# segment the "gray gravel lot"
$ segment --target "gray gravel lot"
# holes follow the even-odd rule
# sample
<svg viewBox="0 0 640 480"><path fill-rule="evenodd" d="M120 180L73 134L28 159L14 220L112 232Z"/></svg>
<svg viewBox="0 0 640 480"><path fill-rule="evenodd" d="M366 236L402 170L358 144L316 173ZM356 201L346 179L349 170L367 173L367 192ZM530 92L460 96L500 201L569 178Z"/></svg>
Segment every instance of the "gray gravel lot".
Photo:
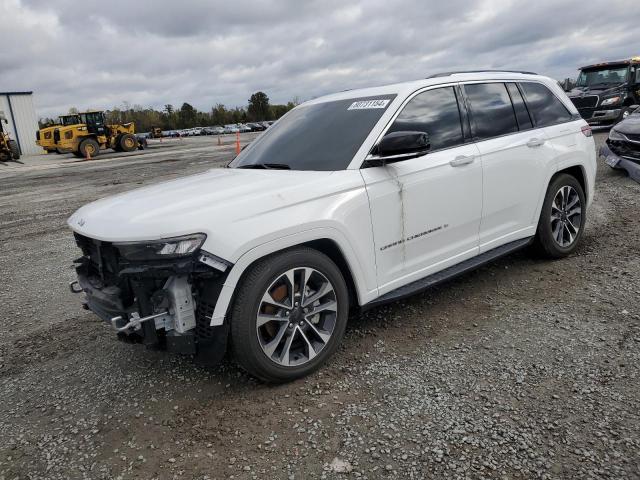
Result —
<svg viewBox="0 0 640 480"><path fill-rule="evenodd" d="M596 195L581 248L572 257L552 263L522 251L411 299L382 307L352 318L341 350L323 369L307 379L276 387L262 386L229 362L210 370L195 365L189 360L118 342L110 329L80 307L78 298L68 292L67 282L73 278L72 259L79 255L64 221L78 206L105 195L223 165L232 155L233 145L217 147L211 137L188 139L181 145L130 158L115 158L58 166L0 169L0 272L0 310L5 328L0 338L0 479L49 479L298 478L550 478L640 478L640 185L600 164Z"/></svg>

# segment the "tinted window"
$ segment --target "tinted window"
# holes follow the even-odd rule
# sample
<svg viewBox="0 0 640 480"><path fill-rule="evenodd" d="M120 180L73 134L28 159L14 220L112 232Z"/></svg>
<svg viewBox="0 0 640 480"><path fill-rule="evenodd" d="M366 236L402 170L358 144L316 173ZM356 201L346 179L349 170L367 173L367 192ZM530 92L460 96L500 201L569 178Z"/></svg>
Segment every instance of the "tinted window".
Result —
<svg viewBox="0 0 640 480"><path fill-rule="evenodd" d="M529 129L533 127L529 114L524 101L520 92L517 87L514 83L508 83L507 86L512 102L513 106L516 116L518 124L520 130L524 130Z"/></svg>
<svg viewBox="0 0 640 480"><path fill-rule="evenodd" d="M479 139L485 139L503 135L518 131L518 127L513 107L505 85L502 83L487 83L485 84L471 84L465 85L465 90L469 100L475 126L475 136Z"/></svg>
<svg viewBox="0 0 640 480"><path fill-rule="evenodd" d="M541 127L571 121L573 116L560 100L544 85L537 83L522 82L520 86L524 94L527 104L529 110L538 127Z"/></svg>
<svg viewBox="0 0 640 480"><path fill-rule="evenodd" d="M293 170L335 171L345 169L368 135L396 95L383 96L347 99L300 106L294 109L271 126L233 160L229 166L233 168L258 168L262 165L276 165L280 168L287 167Z"/></svg>
<svg viewBox="0 0 640 480"><path fill-rule="evenodd" d="M460 114L456 97L453 87L447 87L427 91L417 95L406 105L387 133L399 131L419 131L426 132L429 136L432 151L450 147L464 143Z"/></svg>

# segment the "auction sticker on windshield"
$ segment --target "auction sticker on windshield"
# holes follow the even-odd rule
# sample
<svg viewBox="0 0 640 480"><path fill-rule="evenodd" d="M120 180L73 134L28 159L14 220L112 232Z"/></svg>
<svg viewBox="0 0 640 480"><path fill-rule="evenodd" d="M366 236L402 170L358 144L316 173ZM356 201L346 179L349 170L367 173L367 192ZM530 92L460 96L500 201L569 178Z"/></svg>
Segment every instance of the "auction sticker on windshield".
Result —
<svg viewBox="0 0 640 480"><path fill-rule="evenodd" d="M373 100L359 101L353 102L348 108L348 110L375 109L384 109L388 104L390 100L388 99L371 99Z"/></svg>

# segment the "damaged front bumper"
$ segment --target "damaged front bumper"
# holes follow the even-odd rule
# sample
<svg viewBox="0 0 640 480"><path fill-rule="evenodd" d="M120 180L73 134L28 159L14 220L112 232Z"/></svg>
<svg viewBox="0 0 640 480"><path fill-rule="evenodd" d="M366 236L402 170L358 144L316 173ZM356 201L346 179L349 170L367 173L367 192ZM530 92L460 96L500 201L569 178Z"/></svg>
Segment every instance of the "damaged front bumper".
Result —
<svg viewBox="0 0 640 480"><path fill-rule="evenodd" d="M84 294L83 308L89 309L114 328L119 338L127 342L142 343L150 347L193 356L205 363L217 363L225 354L228 325L211 327L211 319L217 299L231 265L201 250L185 257L144 261L129 261L119 254L118 246L89 238L75 233L76 242L84 254L75 261L77 279L70 284L71 292Z"/></svg>
<svg viewBox="0 0 640 480"><path fill-rule="evenodd" d="M621 150L619 146L610 146L609 141L600 148L599 154L604 160L607 165L615 169L620 169L625 170L632 179L639 183L640 183L640 148L634 152L624 147Z"/></svg>

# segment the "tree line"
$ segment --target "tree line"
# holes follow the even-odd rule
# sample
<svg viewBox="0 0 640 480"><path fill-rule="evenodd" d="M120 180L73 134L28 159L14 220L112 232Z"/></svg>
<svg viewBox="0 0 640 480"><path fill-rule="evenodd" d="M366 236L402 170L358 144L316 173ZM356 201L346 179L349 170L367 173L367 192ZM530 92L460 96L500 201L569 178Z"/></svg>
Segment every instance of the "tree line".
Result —
<svg viewBox="0 0 640 480"><path fill-rule="evenodd" d="M135 122L137 132L145 132L150 131L152 127L159 127L163 130L170 130L241 123L259 121L276 120L300 103L298 99L294 98L286 104L271 104L267 95L260 91L251 95L246 107L237 107L229 108L222 104L217 104L208 111L200 111L185 101L180 108L176 108L171 104L166 104L162 110L138 105L132 105L125 101L122 106L105 111L108 124ZM44 118L39 120L40 128L56 123L56 119ZM78 108L70 108L69 113L78 113Z"/></svg>

